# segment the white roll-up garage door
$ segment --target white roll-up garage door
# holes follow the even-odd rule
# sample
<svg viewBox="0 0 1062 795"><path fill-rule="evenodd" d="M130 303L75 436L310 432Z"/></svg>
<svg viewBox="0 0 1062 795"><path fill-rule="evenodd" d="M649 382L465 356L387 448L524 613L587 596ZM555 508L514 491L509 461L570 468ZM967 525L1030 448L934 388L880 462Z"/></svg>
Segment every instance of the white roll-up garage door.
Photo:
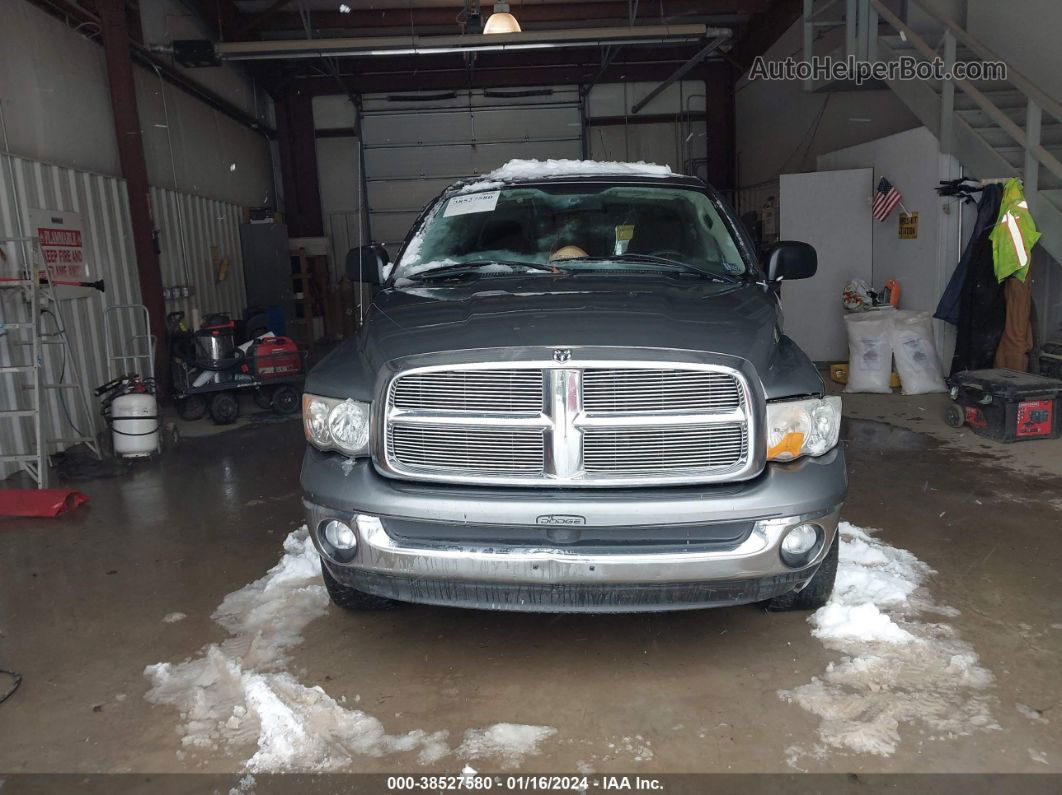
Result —
<svg viewBox="0 0 1062 795"><path fill-rule="evenodd" d="M513 90L476 90L420 96L375 94L363 96L362 135L367 204L372 238L386 245L393 257L422 207L451 183L459 179L481 175L514 158L582 158L582 107L576 86Z"/></svg>

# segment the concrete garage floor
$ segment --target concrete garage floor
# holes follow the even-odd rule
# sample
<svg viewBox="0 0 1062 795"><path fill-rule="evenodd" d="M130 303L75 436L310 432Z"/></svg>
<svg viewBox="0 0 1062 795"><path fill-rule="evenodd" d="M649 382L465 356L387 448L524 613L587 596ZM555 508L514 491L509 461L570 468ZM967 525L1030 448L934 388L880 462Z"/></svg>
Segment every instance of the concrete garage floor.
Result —
<svg viewBox="0 0 1062 795"><path fill-rule="evenodd" d="M780 698L777 691L807 685L842 657L812 636L805 613L769 614L753 606L653 616L540 616L413 607L390 613L348 614L333 608L307 626L287 668L297 679L380 719L389 733L448 730L458 742L466 729L507 721L557 728L518 769L574 773L581 764L598 772L945 772L1057 772L1062 770L1062 612L1059 501L1062 496L1062 441L1001 446L946 428L940 421L944 397L850 396L844 435L853 481L844 517L858 526L881 528L880 538L919 557L938 572L926 582L931 599L962 611L942 619L969 643L995 681L984 693L996 728L953 737L918 722L900 722L897 750L885 756L829 748L803 756L793 748L815 746L819 717ZM260 577L279 559L282 540L302 519L297 479L303 441L297 420L189 439L159 463L139 464L128 478L83 484L92 504L56 521L0 520L0 665L23 672L23 687L0 708L0 772L238 772L255 746L227 750L182 752L176 708L146 702L145 665L194 657L204 645L227 637L210 616L225 595ZM422 767L413 753L355 758L352 772L459 771L463 762L452 756ZM474 762L481 772L502 769L498 759ZM173 624L161 619L177 610L188 617Z"/></svg>

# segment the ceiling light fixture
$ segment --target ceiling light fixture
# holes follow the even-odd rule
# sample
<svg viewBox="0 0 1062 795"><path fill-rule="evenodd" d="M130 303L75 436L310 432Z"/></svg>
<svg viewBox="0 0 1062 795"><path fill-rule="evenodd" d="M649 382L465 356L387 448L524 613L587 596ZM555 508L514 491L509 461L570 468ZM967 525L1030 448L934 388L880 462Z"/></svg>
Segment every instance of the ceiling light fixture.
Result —
<svg viewBox="0 0 1062 795"><path fill-rule="evenodd" d="M510 12L509 4L504 2L494 3L494 11L485 24L483 31L484 34L518 33L522 31L519 22Z"/></svg>

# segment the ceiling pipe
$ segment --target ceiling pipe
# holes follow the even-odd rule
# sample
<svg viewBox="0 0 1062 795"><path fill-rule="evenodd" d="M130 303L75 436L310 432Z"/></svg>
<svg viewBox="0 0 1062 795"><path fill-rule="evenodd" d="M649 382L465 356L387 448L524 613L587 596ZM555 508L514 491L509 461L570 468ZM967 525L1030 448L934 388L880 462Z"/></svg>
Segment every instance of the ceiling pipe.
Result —
<svg viewBox="0 0 1062 795"><path fill-rule="evenodd" d="M670 76L653 89L638 102L631 107L631 114L635 115L672 84L681 79L697 65L715 51L731 37L731 31L724 29L717 29L721 32L701 50L693 56Z"/></svg>

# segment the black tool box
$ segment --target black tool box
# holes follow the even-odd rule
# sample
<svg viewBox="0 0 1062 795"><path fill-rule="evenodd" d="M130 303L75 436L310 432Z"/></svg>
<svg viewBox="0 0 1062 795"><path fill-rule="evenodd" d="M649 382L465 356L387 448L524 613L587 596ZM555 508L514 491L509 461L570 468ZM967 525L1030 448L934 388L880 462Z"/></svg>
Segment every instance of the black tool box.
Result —
<svg viewBox="0 0 1062 795"><path fill-rule="evenodd" d="M951 377L952 395L957 405L949 410L948 423L956 426L967 425L978 434L1002 442L1057 438L1062 434L1062 380L1008 369L989 369L961 372Z"/></svg>
<svg viewBox="0 0 1062 795"><path fill-rule="evenodd" d="M1062 338L1049 340L1042 345L1039 357L1039 367L1041 375L1053 378L1062 378Z"/></svg>

